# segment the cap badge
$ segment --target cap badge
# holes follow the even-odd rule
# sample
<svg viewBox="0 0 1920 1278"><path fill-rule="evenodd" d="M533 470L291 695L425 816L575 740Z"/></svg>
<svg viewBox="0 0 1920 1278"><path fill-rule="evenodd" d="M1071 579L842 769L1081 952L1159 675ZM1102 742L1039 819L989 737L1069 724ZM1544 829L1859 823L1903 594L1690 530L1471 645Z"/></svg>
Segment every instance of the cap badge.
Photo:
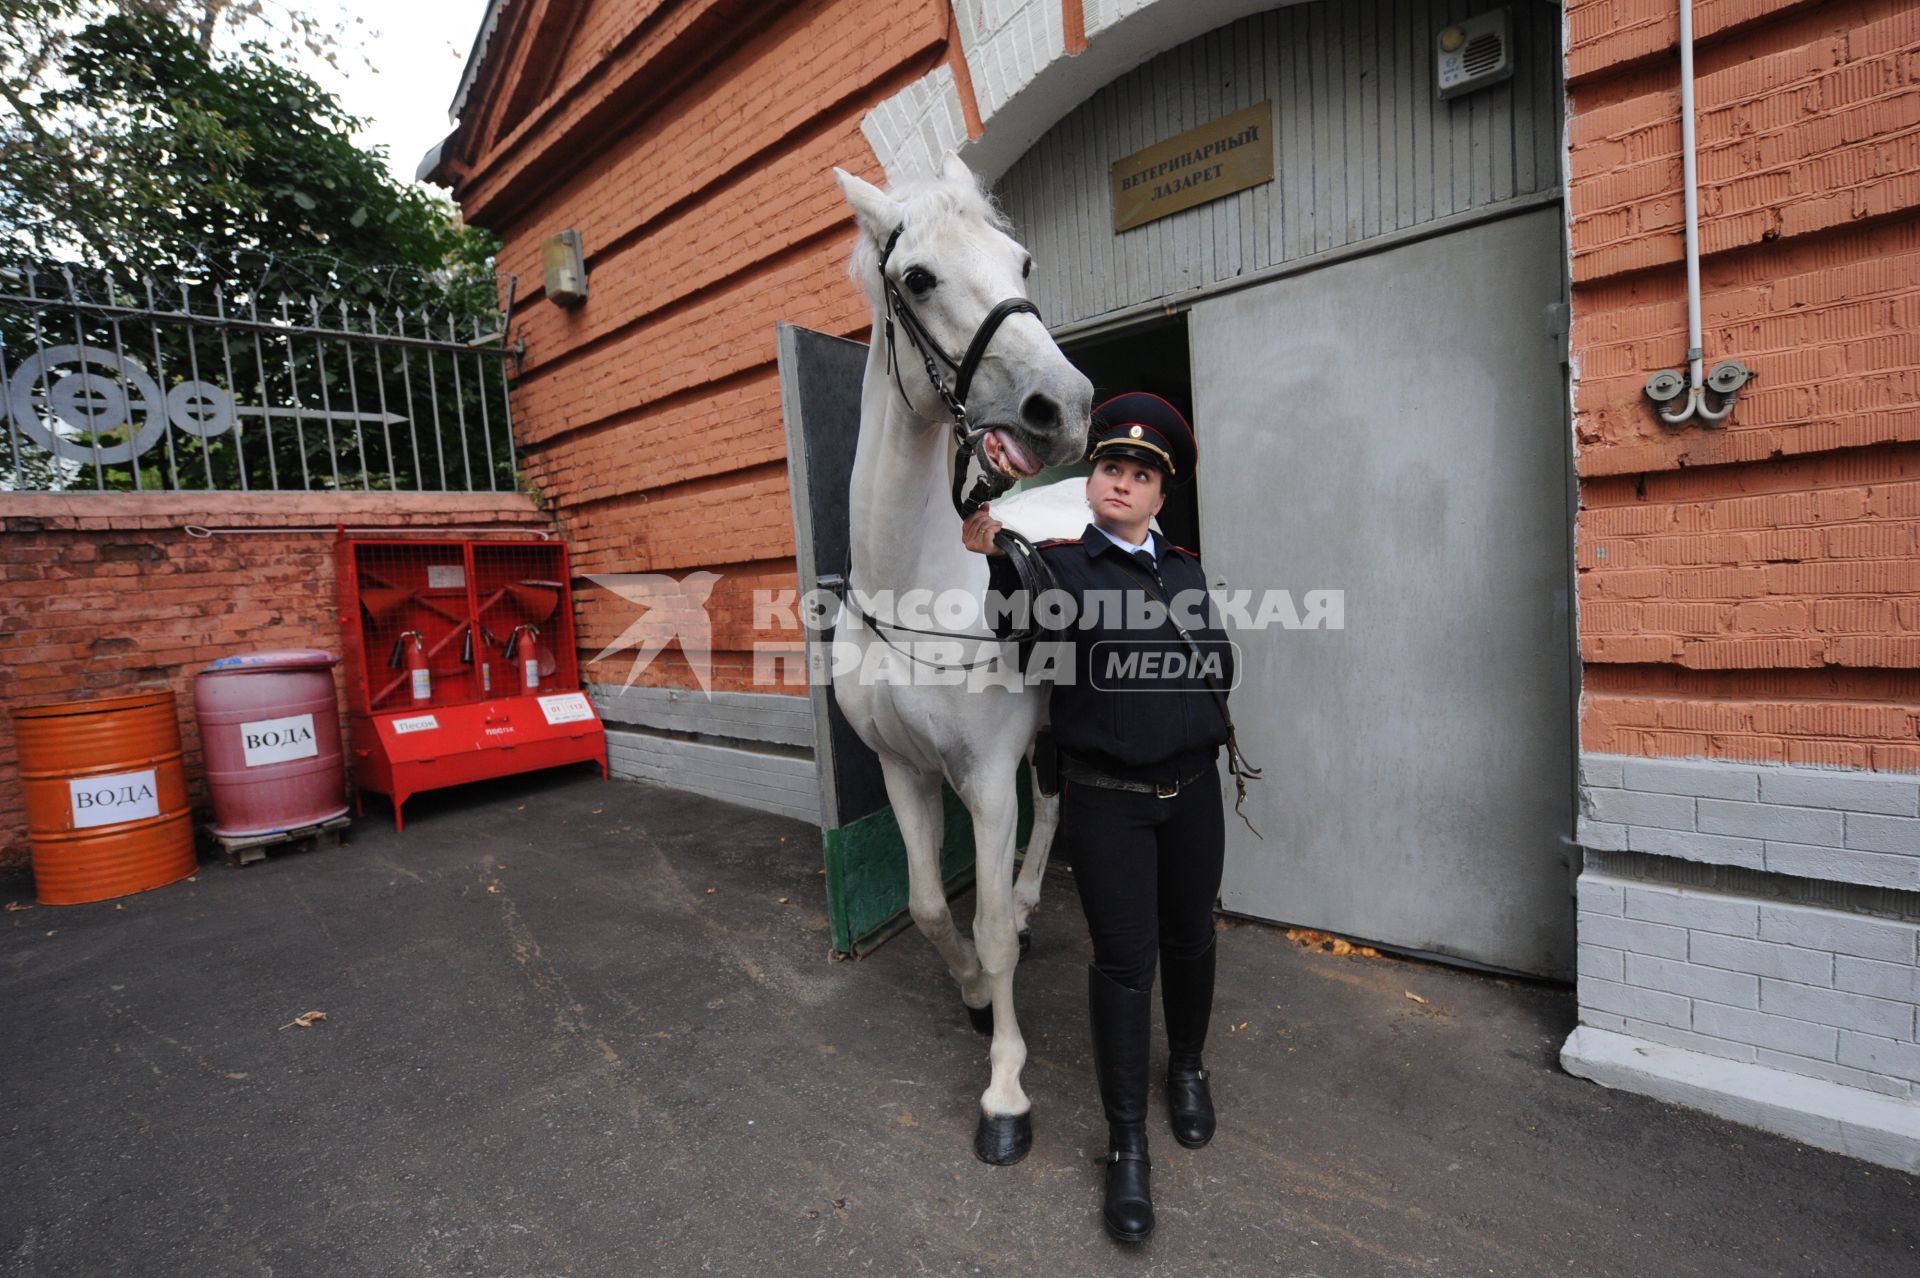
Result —
<svg viewBox="0 0 1920 1278"><path fill-rule="evenodd" d="M1136 424L1129 427L1129 437L1137 439L1142 437L1144 432L1142 426Z"/></svg>

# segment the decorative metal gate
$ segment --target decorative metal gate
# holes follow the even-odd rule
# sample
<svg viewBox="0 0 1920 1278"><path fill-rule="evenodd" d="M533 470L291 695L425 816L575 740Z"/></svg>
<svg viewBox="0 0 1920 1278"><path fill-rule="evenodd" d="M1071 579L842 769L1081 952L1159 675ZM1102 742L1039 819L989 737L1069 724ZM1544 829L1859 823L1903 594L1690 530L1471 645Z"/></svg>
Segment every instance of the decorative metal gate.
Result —
<svg viewBox="0 0 1920 1278"><path fill-rule="evenodd" d="M516 487L508 392L512 280L503 310L480 309L450 288L442 308L388 309L315 296L267 296L214 284L141 282L133 294L107 277L66 267L0 267L0 419L7 437L0 453L0 489L53 491L304 490L489 491Z"/></svg>

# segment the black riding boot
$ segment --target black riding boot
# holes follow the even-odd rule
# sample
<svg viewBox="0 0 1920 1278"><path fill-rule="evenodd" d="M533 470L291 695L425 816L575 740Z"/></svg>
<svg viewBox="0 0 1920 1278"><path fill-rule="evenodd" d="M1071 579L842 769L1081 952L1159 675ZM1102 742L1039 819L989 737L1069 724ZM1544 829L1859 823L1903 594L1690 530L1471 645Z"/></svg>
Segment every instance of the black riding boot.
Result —
<svg viewBox="0 0 1920 1278"><path fill-rule="evenodd" d="M1153 1232L1154 1222L1145 1120L1149 1074L1151 991L1126 988L1089 966L1089 1005L1099 1086L1110 1133L1103 1214L1107 1232L1119 1242L1144 1242Z"/></svg>
<svg viewBox="0 0 1920 1278"><path fill-rule="evenodd" d="M1216 949L1211 939L1202 955L1181 960L1162 953L1160 959L1162 997L1170 1050L1166 1092L1172 1130L1179 1143L1188 1148L1201 1148L1211 1140L1216 1130L1216 1118L1202 1056L1213 1003Z"/></svg>

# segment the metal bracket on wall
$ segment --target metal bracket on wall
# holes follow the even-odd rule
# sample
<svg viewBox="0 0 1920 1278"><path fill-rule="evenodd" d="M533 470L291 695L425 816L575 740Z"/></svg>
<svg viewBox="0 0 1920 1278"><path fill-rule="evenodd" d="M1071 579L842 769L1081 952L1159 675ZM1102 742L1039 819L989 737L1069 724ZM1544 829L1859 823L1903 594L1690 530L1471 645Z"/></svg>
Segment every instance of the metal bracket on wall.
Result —
<svg viewBox="0 0 1920 1278"><path fill-rule="evenodd" d="M1716 364L1706 377L1703 384L1690 389L1686 375L1679 370L1664 370L1651 376L1643 389L1646 396L1653 401L1660 418L1667 425L1677 427L1697 418L1705 426L1717 425L1731 413L1740 390L1757 375L1739 360L1727 360ZM1668 411L1667 405L1684 396L1687 402L1677 411ZM1717 404L1708 404L1708 392L1719 398Z"/></svg>

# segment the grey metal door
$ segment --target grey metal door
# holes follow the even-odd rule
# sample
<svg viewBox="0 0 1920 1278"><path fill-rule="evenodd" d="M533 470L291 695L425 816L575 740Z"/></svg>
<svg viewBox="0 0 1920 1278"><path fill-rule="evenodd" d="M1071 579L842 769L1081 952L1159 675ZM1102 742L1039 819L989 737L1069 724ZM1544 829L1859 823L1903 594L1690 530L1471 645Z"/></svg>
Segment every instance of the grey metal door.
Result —
<svg viewBox="0 0 1920 1278"><path fill-rule="evenodd" d="M1565 382L1551 316L1562 295L1560 212L1548 208L1380 252L1195 305L1190 320L1203 549L1210 575L1236 587L1343 590L1344 629L1268 629L1243 636L1244 679L1233 700L1243 748L1267 773L1247 807L1265 842L1231 820L1223 905L1235 913L1331 930L1401 948L1522 972L1564 976L1572 971L1571 849L1574 691L1568 630L1570 461Z"/></svg>

